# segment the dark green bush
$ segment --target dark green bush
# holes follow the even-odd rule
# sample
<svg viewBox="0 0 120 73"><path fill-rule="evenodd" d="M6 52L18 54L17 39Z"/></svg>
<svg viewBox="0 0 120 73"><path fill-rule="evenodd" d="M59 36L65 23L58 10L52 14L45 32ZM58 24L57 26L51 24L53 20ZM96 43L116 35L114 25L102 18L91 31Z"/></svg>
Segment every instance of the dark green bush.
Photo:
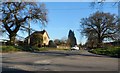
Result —
<svg viewBox="0 0 120 73"><path fill-rule="evenodd" d="M22 47L22 51L31 51L31 52L35 51L39 51L39 48L34 46L27 46L29 45L25 46Z"/></svg>
<svg viewBox="0 0 120 73"><path fill-rule="evenodd" d="M56 48L57 47L55 43L51 40L50 39L48 47Z"/></svg>

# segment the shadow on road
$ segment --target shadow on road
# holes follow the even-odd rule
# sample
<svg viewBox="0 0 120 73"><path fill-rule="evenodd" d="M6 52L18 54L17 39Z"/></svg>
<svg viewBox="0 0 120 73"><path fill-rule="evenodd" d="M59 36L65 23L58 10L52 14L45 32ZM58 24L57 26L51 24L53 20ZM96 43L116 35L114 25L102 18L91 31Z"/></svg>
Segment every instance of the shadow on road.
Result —
<svg viewBox="0 0 120 73"><path fill-rule="evenodd" d="M33 53L45 55L52 56L73 56L77 55L81 56L85 56L98 57L107 57L109 56L98 55L90 53L91 54L88 54L84 53L86 54L82 53L78 52L80 53L76 52L78 51L74 52L64 52L52 51L47 51L43 52L33 52Z"/></svg>
<svg viewBox="0 0 120 73"><path fill-rule="evenodd" d="M29 72L24 70L27 70L23 68L25 67L29 68L30 66L31 69L35 67L38 67L38 71L42 70L43 71L44 70L43 67L48 66L56 67L60 67L65 68L63 67L68 68L68 67L73 68L82 68L93 69L97 69L95 68L100 69L102 68L98 66L97 68L97 66L93 67L85 65L75 65L71 64L73 65L69 64L71 65L67 64L58 64L60 63L56 64L51 62L50 63L46 62L48 63L44 62L38 62L38 63L30 61L23 61L25 62L21 61L16 61L16 62L12 59L11 61L7 60L3 60L2 62L3 64L2 68L3 72L1 73L27 73ZM48 51L44 52L33 52L29 54L25 54L30 56L30 59L32 57L34 56L31 56L32 55L36 55L34 57L36 57L37 58L41 56L42 55L46 55L42 57L49 56L61 57L68 56L77 56L75 55L82 57L80 56L93 57L105 57L107 56L98 55L89 53L86 51L82 52L82 53L79 51ZM13 67L13 68L6 67L7 64L12 66L15 66L16 68ZM50 71L52 70L50 69L49 69ZM20 70L19 68L20 66ZM32 71L31 73L33 73ZM71 60L71 57L70 58Z"/></svg>
<svg viewBox="0 0 120 73"><path fill-rule="evenodd" d="M32 72L21 70L12 68L2 67L2 73L32 73Z"/></svg>

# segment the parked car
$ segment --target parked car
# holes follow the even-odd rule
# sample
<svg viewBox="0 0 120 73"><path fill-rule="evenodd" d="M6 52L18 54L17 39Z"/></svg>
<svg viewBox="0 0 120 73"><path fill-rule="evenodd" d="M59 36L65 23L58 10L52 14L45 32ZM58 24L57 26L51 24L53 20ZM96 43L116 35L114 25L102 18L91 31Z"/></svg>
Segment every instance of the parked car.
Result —
<svg viewBox="0 0 120 73"><path fill-rule="evenodd" d="M79 50L79 48L76 44L75 47L71 47L71 50Z"/></svg>

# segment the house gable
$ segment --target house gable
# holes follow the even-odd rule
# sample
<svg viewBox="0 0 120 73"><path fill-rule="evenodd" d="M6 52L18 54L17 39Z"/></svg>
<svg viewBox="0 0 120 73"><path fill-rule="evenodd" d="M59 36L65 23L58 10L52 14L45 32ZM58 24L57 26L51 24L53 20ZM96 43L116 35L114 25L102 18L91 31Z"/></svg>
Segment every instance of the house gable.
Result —
<svg viewBox="0 0 120 73"><path fill-rule="evenodd" d="M44 32L43 37L43 44L48 45L49 43L49 37L47 33L48 32Z"/></svg>

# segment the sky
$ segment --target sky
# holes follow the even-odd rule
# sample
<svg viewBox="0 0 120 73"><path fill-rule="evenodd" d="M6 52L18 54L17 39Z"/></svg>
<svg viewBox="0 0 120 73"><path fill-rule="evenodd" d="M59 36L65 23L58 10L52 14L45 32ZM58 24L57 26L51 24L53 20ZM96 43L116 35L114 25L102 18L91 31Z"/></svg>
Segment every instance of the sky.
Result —
<svg viewBox="0 0 120 73"><path fill-rule="evenodd" d="M53 2L47 2L49 3L45 3L46 5L47 10L48 8L48 24L46 28L45 28L47 31L49 35L52 40L57 39L67 38L68 36L69 31L70 29L74 31L76 39L77 39L77 43L79 44L80 43L84 44L86 42L86 38L82 35L80 33L78 30L82 27L80 27L80 22L82 18L90 17L89 16L89 15L94 13L98 10L100 9L93 9L90 7L90 3L88 2L55 2L51 3ZM111 14L115 13L113 14L118 14L118 9L112 6L113 3L105 3L103 7L99 10L101 10L105 12L110 12Z"/></svg>
<svg viewBox="0 0 120 73"><path fill-rule="evenodd" d="M48 33L49 36L51 40L58 39L67 38L68 36L69 31L70 29L74 31L75 36L77 40L78 45L80 43L84 44L86 42L86 38L82 35L80 33L78 30L82 27L80 27L80 22L82 18L90 17L89 16L89 15L94 13L98 10L105 12L110 12L111 14L115 13L114 14L118 15L118 10L117 5L115 6L113 6L113 3L107 3L109 2L104 3L104 6L100 8L99 9L97 5L95 8L91 8L90 6L90 2L45 2L46 8L48 11L48 22L46 26L47 27L41 28L40 23L36 23L35 25L32 25L34 23L31 23L31 26L33 29L40 31L43 29L45 29ZM21 36L25 35L23 36L25 37L29 36L27 34L23 34L19 32L17 33Z"/></svg>

